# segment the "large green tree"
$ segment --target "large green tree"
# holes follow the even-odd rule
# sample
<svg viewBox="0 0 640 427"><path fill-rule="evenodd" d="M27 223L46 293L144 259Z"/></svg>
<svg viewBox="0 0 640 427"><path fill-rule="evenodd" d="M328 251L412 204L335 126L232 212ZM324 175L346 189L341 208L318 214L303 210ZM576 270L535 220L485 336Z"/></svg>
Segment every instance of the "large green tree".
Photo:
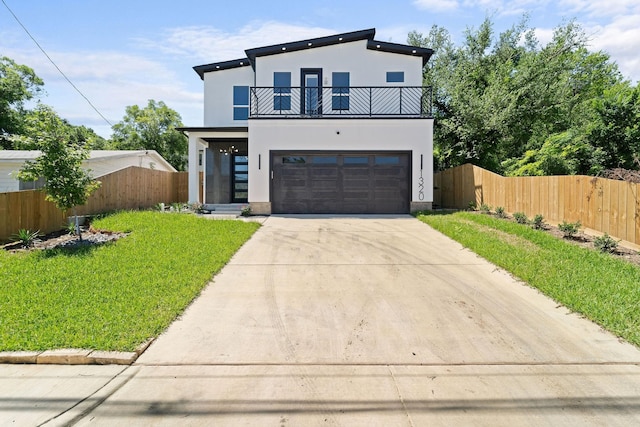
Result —
<svg viewBox="0 0 640 427"><path fill-rule="evenodd" d="M520 22L495 37L491 20L486 19L479 28L466 30L463 44L455 46L446 30L434 26L426 36L416 32L409 33L409 44L435 48L436 53L424 71L425 84L434 86L434 115L436 122L434 134L434 151L438 169L470 162L500 173L521 174L576 173L593 172L602 158L602 150L606 149L603 138L599 152L588 134L588 127L599 114L594 107L594 100L602 98L605 91L623 80L616 66L604 52L588 52L586 35L579 26L571 21L555 29L552 40L543 46L536 38L525 17Z"/></svg>
<svg viewBox="0 0 640 427"><path fill-rule="evenodd" d="M18 64L12 59L5 57L0 57L0 147L4 149L11 149L13 145L8 135L23 134L24 117L26 113L24 106L25 101L31 100L42 92L43 81L38 77L32 69L25 65Z"/></svg>
<svg viewBox="0 0 640 427"><path fill-rule="evenodd" d="M187 155L188 143L185 137L174 128L183 126L180 115L161 101L149 100L147 106L143 108L136 105L127 107L123 120L113 126L113 133L111 144L113 148L126 150L145 149L151 149L156 151L178 170L185 170L187 162Z"/></svg>

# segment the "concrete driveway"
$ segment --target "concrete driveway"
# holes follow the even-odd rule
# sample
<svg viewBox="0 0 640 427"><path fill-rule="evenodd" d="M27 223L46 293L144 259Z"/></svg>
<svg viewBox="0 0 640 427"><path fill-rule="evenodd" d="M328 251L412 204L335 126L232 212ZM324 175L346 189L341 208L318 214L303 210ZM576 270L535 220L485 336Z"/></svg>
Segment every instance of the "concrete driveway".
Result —
<svg viewBox="0 0 640 427"><path fill-rule="evenodd" d="M238 253L187 311L130 368L82 367L91 373L68 373L67 383L84 374L85 399L78 402L64 401L62 388L51 387L43 404L75 407L55 418L40 417L52 425L254 425L258 426L319 425L638 425L640 419L640 352L533 290L410 216L371 217L273 216ZM15 381L19 374L3 366L0 375ZM27 392L19 401L27 412L30 399Z"/></svg>

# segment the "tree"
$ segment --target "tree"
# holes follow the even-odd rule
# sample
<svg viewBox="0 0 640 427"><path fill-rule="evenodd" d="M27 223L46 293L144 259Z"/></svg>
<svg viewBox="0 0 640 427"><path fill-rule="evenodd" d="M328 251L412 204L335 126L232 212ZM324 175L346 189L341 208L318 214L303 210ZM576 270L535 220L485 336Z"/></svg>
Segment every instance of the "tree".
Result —
<svg viewBox="0 0 640 427"><path fill-rule="evenodd" d="M123 120L113 126L113 133L111 144L115 149L133 150L140 149L151 149L156 151L178 170L185 170L187 162L187 155L188 143L185 137L174 128L183 126L180 115L161 101L149 100L147 105L144 109L136 105L127 107Z"/></svg>
<svg viewBox="0 0 640 427"><path fill-rule="evenodd" d="M0 57L0 146L3 150L12 148L11 142L8 135L21 134L21 132L25 112L24 107L24 102L33 98L40 94L42 90L43 82L35 73L32 69L25 65L20 65L11 59L6 57Z"/></svg>
<svg viewBox="0 0 640 427"><path fill-rule="evenodd" d="M605 153L602 163L603 168L614 168L637 169L640 162L640 86L632 87L628 83L624 82L605 90L603 96L593 99L592 103L595 113L594 117L587 127L587 139L593 147Z"/></svg>
<svg viewBox="0 0 640 427"><path fill-rule="evenodd" d="M586 47L587 39L581 27L571 21L555 29L553 39L543 47L539 43L525 16L518 24L494 37L492 22L487 18L478 29L467 29L462 46L454 46L446 30L434 26L427 37L413 31L408 38L410 44L433 47L437 52L424 71L424 83L434 87L434 152L437 170L469 162L499 173L522 174L556 173L562 171L581 173L594 170L594 163L603 156L591 142L594 138L585 138L588 127L599 114L594 107L594 100L602 97L606 89L623 81L615 63L603 52L590 53Z"/></svg>
<svg viewBox="0 0 640 427"><path fill-rule="evenodd" d="M92 178L90 174L82 168L82 162L88 158L89 152L85 146L71 140L68 125L49 107L40 104L33 112L30 118L31 124L35 130L30 138L32 147L40 150L41 154L36 160L27 162L18 174L19 179L27 181L34 181L42 177L45 181L43 190L46 194L46 200L53 202L59 209L66 211L73 208L76 224L76 232L81 239L75 207L85 204L90 194L99 187L100 183Z"/></svg>

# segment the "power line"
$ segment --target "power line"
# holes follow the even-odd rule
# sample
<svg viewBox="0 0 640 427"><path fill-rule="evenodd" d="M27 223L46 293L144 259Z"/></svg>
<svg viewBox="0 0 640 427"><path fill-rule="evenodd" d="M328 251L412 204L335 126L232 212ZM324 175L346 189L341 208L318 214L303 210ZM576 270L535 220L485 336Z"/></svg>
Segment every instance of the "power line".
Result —
<svg viewBox="0 0 640 427"><path fill-rule="evenodd" d="M113 127L113 125L97 108L80 90L67 76L58 66L34 37L7 4L5 0L1 0L4 5L18 23L51 63L71 86L82 96L91 107L109 126Z"/></svg>

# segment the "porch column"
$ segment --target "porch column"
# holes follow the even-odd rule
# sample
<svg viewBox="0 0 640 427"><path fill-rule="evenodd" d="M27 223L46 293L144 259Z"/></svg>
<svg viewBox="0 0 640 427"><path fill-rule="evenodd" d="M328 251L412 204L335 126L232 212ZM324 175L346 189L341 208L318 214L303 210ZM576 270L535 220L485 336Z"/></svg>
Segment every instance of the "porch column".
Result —
<svg viewBox="0 0 640 427"><path fill-rule="evenodd" d="M202 203L199 196L199 167L198 158L199 146L198 137L190 133L189 136L188 159L188 203Z"/></svg>

